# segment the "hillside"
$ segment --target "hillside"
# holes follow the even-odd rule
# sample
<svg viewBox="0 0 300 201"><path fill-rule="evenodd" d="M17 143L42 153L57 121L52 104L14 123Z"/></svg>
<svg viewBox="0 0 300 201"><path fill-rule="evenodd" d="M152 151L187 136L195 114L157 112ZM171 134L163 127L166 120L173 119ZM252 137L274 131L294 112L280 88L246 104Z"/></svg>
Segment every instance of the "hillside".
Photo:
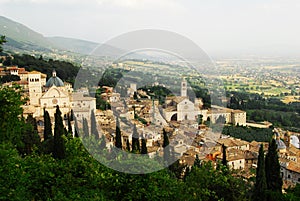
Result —
<svg viewBox="0 0 300 201"><path fill-rule="evenodd" d="M2 16L0 16L0 34L6 36L9 42L5 45L11 47L13 47L17 49L25 49L38 50L42 49L46 50L50 50L50 48L55 46L50 42L50 41L41 34L34 31L24 25L14 21Z"/></svg>
<svg viewBox="0 0 300 201"><path fill-rule="evenodd" d="M52 44L61 49L66 50L73 52L84 54L89 54L95 48L100 44L97 43L88 41L77 39L62 37L47 37L47 38Z"/></svg>

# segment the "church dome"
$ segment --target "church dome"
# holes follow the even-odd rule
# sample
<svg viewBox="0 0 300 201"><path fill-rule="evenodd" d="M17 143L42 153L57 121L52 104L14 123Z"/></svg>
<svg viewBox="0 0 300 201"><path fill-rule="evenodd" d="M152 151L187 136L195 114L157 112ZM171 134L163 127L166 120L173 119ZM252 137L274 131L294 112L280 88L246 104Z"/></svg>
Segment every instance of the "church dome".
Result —
<svg viewBox="0 0 300 201"><path fill-rule="evenodd" d="M56 75L56 71L54 70L52 74L52 77L47 81L45 86L48 87L52 87L54 85L58 87L60 87L64 86L64 84L62 80L58 77Z"/></svg>
<svg viewBox="0 0 300 201"><path fill-rule="evenodd" d="M286 145L285 144L282 140L278 139L277 138L276 142L278 149L286 149Z"/></svg>

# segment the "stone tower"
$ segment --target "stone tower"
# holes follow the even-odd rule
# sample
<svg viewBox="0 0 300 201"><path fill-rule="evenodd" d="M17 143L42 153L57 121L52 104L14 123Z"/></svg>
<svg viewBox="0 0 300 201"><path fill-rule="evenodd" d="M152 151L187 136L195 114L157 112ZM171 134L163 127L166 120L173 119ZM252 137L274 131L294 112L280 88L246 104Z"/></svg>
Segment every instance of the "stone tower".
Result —
<svg viewBox="0 0 300 201"><path fill-rule="evenodd" d="M183 97L187 97L187 81L185 79L184 77L181 83L181 96Z"/></svg>
<svg viewBox="0 0 300 201"><path fill-rule="evenodd" d="M29 92L30 104L36 106L40 105L39 100L42 95L42 74L40 72L34 71L29 73L28 74L28 84Z"/></svg>

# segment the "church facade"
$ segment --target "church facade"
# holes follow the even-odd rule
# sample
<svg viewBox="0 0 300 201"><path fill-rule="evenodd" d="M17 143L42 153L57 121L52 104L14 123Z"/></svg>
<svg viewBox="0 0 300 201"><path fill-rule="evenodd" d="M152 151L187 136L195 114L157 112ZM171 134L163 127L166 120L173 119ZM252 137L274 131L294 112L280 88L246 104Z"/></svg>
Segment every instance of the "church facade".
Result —
<svg viewBox="0 0 300 201"><path fill-rule="evenodd" d="M196 98L194 102L190 101L189 97L187 95L187 83L184 78L181 83L181 95L176 97L167 97L163 111L164 117L167 121L185 121L183 120L196 121L199 117L199 115L202 115L203 122L208 120L213 123L217 122L219 118L225 119L225 123L230 123L234 125L241 125L246 126L246 111L236 110L213 105L208 109L202 109L203 104L202 99Z"/></svg>
<svg viewBox="0 0 300 201"><path fill-rule="evenodd" d="M71 84L64 82L57 76L56 71L53 71L51 79L50 77L46 83L46 75L36 71L28 72L28 87L29 101L27 105L23 107L24 111L24 116L31 114L35 117L41 117L44 115L42 110L46 109L49 113L50 117L54 117L57 105L58 105L64 117L68 114L73 110L75 116L81 119L84 117L89 119L92 110L96 111L96 99L92 97L86 96L88 95L80 92L74 93Z"/></svg>

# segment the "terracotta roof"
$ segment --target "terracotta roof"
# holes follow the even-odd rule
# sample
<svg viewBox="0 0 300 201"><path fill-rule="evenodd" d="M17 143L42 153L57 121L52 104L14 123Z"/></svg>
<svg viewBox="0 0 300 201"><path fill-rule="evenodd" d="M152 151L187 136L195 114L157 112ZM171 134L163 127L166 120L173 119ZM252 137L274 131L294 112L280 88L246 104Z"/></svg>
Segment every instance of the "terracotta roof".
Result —
<svg viewBox="0 0 300 201"><path fill-rule="evenodd" d="M223 139L219 139L217 142L222 145L223 144L227 147L232 147L237 145L233 142L233 140L229 138L225 138Z"/></svg>
<svg viewBox="0 0 300 201"><path fill-rule="evenodd" d="M10 70L18 70L20 69L16 66L10 66L12 67L8 67L5 69Z"/></svg>
<svg viewBox="0 0 300 201"><path fill-rule="evenodd" d="M28 72L26 71L19 71L18 74L28 74Z"/></svg>
<svg viewBox="0 0 300 201"><path fill-rule="evenodd" d="M256 141L252 141L250 144L250 146L251 146L255 147L260 145L260 143Z"/></svg>
<svg viewBox="0 0 300 201"><path fill-rule="evenodd" d="M300 163L297 163L292 161L288 163L287 169L294 172L300 173Z"/></svg>
<svg viewBox="0 0 300 201"><path fill-rule="evenodd" d="M239 110L233 110L232 113L247 113L245 111Z"/></svg>
<svg viewBox="0 0 300 201"><path fill-rule="evenodd" d="M186 99L189 100L185 97L176 97L174 100L174 102L178 103L177 104L181 102Z"/></svg>
<svg viewBox="0 0 300 201"><path fill-rule="evenodd" d="M32 71L27 74L43 74L40 72L36 71Z"/></svg>

